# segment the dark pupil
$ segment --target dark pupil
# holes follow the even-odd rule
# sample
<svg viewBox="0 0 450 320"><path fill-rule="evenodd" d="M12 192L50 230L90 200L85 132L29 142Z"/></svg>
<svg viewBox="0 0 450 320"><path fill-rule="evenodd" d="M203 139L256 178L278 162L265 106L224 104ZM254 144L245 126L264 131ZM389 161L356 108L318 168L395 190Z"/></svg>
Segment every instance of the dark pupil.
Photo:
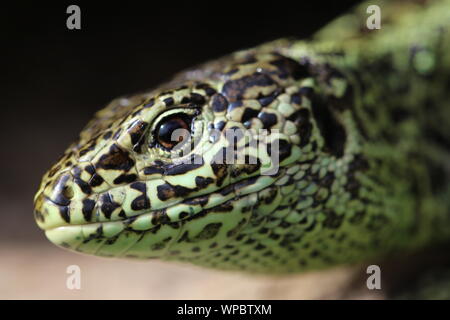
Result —
<svg viewBox="0 0 450 320"><path fill-rule="evenodd" d="M171 137L176 129L183 129L188 130L188 125L186 119L179 117L174 117L167 120L159 126L158 135L158 140L163 146L167 147L171 147L185 139L178 134L174 137Z"/></svg>

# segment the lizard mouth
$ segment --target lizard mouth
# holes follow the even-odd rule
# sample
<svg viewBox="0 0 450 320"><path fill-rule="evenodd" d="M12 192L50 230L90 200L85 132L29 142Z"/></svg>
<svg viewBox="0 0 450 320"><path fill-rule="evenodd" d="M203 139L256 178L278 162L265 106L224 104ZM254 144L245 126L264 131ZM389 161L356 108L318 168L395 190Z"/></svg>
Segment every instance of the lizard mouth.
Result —
<svg viewBox="0 0 450 320"><path fill-rule="evenodd" d="M45 229L46 237L53 243L62 247L84 253L117 257L123 255L115 249L113 254L109 253L101 254L101 248L107 248L109 243L126 243L125 239L120 241L116 239L129 237L141 239L150 236L158 238L157 234L167 228L182 229L183 225L196 218L207 214L212 211L224 212L228 203L240 201L251 207L255 204L257 199L256 192L268 187L275 181L277 177L263 176L254 176L229 185L212 193L187 199L164 209L145 212L137 215L112 221L104 221L73 224L56 225ZM119 245L117 250L126 252L125 245ZM177 238L180 231L176 230ZM134 243L141 241L135 239Z"/></svg>

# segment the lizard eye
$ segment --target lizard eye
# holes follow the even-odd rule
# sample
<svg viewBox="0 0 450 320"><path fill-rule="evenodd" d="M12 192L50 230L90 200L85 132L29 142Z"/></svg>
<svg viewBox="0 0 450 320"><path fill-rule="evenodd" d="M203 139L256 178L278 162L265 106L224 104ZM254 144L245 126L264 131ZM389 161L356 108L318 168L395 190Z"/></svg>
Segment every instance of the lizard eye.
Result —
<svg viewBox="0 0 450 320"><path fill-rule="evenodd" d="M187 141L190 135L190 128L192 119L190 119L187 115L181 114L175 114L161 120L157 127L156 135L156 139L159 144L168 149L172 149L176 145L184 141Z"/></svg>

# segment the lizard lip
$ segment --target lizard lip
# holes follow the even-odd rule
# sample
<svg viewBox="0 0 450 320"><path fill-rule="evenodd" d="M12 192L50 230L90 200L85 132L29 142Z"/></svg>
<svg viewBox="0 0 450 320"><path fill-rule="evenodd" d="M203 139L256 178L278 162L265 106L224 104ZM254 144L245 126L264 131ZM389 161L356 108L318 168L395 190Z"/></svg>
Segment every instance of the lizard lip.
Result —
<svg viewBox="0 0 450 320"><path fill-rule="evenodd" d="M42 199L42 204L36 205L35 216L40 228L50 234L53 232L57 233L62 230L71 230L75 228L82 228L107 227L114 226L114 228L129 229L139 232L144 232L168 223L176 223L199 214L204 211L218 206L229 200L238 198L262 189L271 184L277 178L266 176L252 176L234 183L208 194L189 198L165 208L156 210L150 210L131 216L123 217L113 220L79 222L73 221L68 216L66 221L60 211L65 208L48 197L42 194L37 197ZM49 216L47 213L46 220L50 216L54 220L43 223L38 217L40 212L49 212L49 210L53 210ZM178 206L183 206L184 210L180 210ZM179 211L184 211L183 216ZM59 213L54 211L59 209Z"/></svg>
<svg viewBox="0 0 450 320"><path fill-rule="evenodd" d="M105 248L104 243L121 236L124 231L130 231L134 234L140 234L143 236L153 230L157 230L165 224L180 223L184 220L191 218L203 212L207 209L202 207L199 211L180 219L171 221L163 221L159 220L156 224L151 224L152 219L160 212L152 211L117 221L94 222L82 224L61 225L52 227L45 230L45 234L49 241L64 248L77 251L88 254L97 254L101 248ZM254 205L257 200L256 194L251 193L237 195L233 193L232 199L247 197L250 205ZM209 209L213 209L223 203L227 201L227 197L223 197L225 200ZM121 256L121 254L113 254L112 256Z"/></svg>

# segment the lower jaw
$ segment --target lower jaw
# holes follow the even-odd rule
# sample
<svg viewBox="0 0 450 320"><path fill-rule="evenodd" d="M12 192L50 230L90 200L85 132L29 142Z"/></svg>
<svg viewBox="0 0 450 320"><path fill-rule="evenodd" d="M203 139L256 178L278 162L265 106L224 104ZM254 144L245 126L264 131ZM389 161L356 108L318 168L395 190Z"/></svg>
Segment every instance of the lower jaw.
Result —
<svg viewBox="0 0 450 320"><path fill-rule="evenodd" d="M161 223L156 225L150 222L156 211L146 213L133 217L122 220L90 223L77 225L68 225L55 227L45 231L46 237L53 243L59 246L70 250L88 254L109 257L120 257L144 259L159 258L166 256L166 250L150 250L149 247L154 246L161 247L165 239L169 237L178 238L180 230L173 226L182 224L182 220L173 221L169 224ZM245 192L236 191L228 196L219 196L217 203L211 204L211 208L196 207L193 213L184 219L188 219L200 213L206 209L212 209L232 199L239 199L246 198L267 187L273 183L276 179L267 177L250 191ZM144 223L136 224L137 220L144 221ZM133 247L142 246L142 251ZM132 247L134 253L128 253Z"/></svg>
<svg viewBox="0 0 450 320"><path fill-rule="evenodd" d="M93 255L108 257L116 257L139 258L145 259L152 258L157 258L162 255L147 250L141 250L142 254L136 255L127 255L129 249L141 241L144 237L148 238L146 243L160 241L160 237L153 233L153 229L158 229L158 227L144 231L134 231L126 228L126 225L121 220L116 222L94 223L81 225L63 226L58 227L45 231L46 236L52 243L68 250Z"/></svg>

